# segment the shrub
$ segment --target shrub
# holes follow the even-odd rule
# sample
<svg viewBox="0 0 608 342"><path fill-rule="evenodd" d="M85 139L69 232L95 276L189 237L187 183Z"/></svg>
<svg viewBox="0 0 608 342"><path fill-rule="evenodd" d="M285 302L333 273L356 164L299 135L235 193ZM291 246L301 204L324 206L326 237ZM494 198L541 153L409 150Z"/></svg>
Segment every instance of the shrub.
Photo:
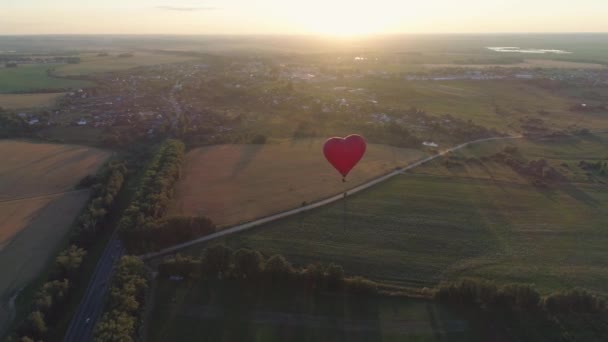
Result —
<svg viewBox="0 0 608 342"><path fill-rule="evenodd" d="M368 279L358 276L354 277L349 279L348 278L346 282L349 293L350 292L357 295L370 295L377 294L378 291L376 283Z"/></svg>
<svg viewBox="0 0 608 342"><path fill-rule="evenodd" d="M606 308L606 304L604 300L584 290L574 290L554 293L546 297L543 301L545 308L550 311L556 313L580 312L587 313L596 313L602 311Z"/></svg>
<svg viewBox="0 0 608 342"><path fill-rule="evenodd" d="M256 135L251 141L252 144L265 144L267 141L267 137L264 135Z"/></svg>

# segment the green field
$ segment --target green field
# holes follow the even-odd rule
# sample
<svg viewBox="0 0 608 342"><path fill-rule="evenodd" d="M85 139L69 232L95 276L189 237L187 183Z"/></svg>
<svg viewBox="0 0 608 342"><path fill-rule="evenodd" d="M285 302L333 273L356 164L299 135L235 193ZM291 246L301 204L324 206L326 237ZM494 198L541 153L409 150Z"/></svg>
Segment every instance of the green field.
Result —
<svg viewBox="0 0 608 342"><path fill-rule="evenodd" d="M54 65L44 64L38 65L21 65L16 68L0 68L0 93L25 92L31 92L45 90L57 90L74 89L91 86L91 82L53 77L47 74L47 70L54 67Z"/></svg>
<svg viewBox="0 0 608 342"><path fill-rule="evenodd" d="M225 239L225 243L238 247L245 246L261 250L269 254L280 253L297 262L306 263L311 261L336 262L343 265L348 274L359 274L383 281L416 286L429 286L443 280L468 276L494 280L500 283L511 282L534 283L543 293L579 286L608 295L607 245L608 237L605 227L608 217L608 186L598 182L580 181L555 184L547 189L534 187L524 179L510 179L507 166L491 165L494 171L485 177L463 171L453 173L441 171L444 167L439 160L411 173L397 177L372 189L341 202L304 214L286 219ZM576 160L605 157L606 137L596 137L591 140L571 140L559 143L554 142L520 143L532 155L553 157L552 164L562 160L575 164ZM501 146L479 147L481 154L485 150ZM189 251L199 254L201 246Z"/></svg>
<svg viewBox="0 0 608 342"><path fill-rule="evenodd" d="M520 132L523 118L537 118L543 120L548 128L563 129L574 124L589 128L608 127L605 113L575 113L568 110L582 100L555 93L526 82L505 80L495 80L411 81L384 79L359 79L346 82L332 82L325 84L320 88L315 85L302 86L303 91L319 97L327 96L326 92L337 86L345 86L364 89L364 99L373 93L381 108L399 108L404 111L414 106L434 115L450 114L455 117L464 120L472 120L475 124L497 129L503 132ZM352 102L359 102L361 96L344 93L337 93ZM544 110L545 115L538 114Z"/></svg>
<svg viewBox="0 0 608 342"><path fill-rule="evenodd" d="M448 339L452 341L475 341L471 327L467 321L432 302L421 300L381 297L363 298L330 294L315 295L294 290L265 290L241 287L235 284L222 285L211 282L195 282L177 283L160 279L156 284L154 308L147 322L146 341L265 341L432 341Z"/></svg>
<svg viewBox="0 0 608 342"><path fill-rule="evenodd" d="M192 60L195 58L165 54L160 54L137 52L131 57L119 57L115 54L106 56L99 56L92 54L85 54L81 55L81 63L77 64L68 64L60 66L56 70L57 75L63 76L86 75L95 73L108 72L130 69L136 67L170 63L177 63Z"/></svg>

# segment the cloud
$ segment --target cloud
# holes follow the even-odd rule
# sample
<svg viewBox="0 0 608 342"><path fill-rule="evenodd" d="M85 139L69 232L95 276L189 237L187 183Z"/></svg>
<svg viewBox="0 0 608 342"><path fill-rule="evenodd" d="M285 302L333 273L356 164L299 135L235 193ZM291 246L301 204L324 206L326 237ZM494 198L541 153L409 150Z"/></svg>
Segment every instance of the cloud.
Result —
<svg viewBox="0 0 608 342"><path fill-rule="evenodd" d="M216 7L190 7L170 6L158 6L155 8L159 9L171 11L194 12L192 11L211 11L219 9Z"/></svg>

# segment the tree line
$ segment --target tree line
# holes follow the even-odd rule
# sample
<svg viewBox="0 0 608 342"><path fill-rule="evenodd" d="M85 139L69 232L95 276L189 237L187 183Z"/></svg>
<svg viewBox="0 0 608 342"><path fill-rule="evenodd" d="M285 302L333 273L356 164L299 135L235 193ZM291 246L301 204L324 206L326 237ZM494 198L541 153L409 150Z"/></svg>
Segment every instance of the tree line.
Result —
<svg viewBox="0 0 608 342"><path fill-rule="evenodd" d="M122 238L128 250L132 253L138 253L156 250L188 240L198 236L215 232L216 228L212 221L204 217L164 217L166 213L172 197L174 186L180 176L185 150L184 144L180 141L169 139L160 146L154 156L148 164L143 176L135 198L125 212L118 226Z"/></svg>
<svg viewBox="0 0 608 342"><path fill-rule="evenodd" d="M8 337L8 341L42 341L52 335L52 331L62 317L75 287L85 285L79 283L79 271L90 247L100 232L102 222L106 217L124 183L127 171L126 164L123 162L111 161L97 175L88 179L85 185L91 185L92 195L87 205L76 221L75 227L71 230L69 238L70 245L58 254L44 282L35 292L28 315L16 325L15 331Z"/></svg>
<svg viewBox="0 0 608 342"><path fill-rule="evenodd" d="M148 286L148 280L143 261L136 257L132 256L123 256L116 266L115 273L112 278L109 292L109 296L101 319L95 327L94 334L94 342L126 342L135 341L136 331L139 323L145 297L145 293Z"/></svg>
<svg viewBox="0 0 608 342"><path fill-rule="evenodd" d="M565 291L554 292L544 297L531 285L523 284L510 284L499 286L492 282L472 279L464 279L456 282L444 283L437 287L435 298L444 303L464 307L475 307L490 310L502 309L517 310L546 310L553 313L570 313L574 312L587 313L599 313L607 309L605 300L585 290L574 289Z"/></svg>
<svg viewBox="0 0 608 342"><path fill-rule="evenodd" d="M332 263L325 265L318 263L313 263L301 268L295 267L283 256L279 254L273 255L267 258L259 251L245 248L235 250L223 245L215 245L204 250L200 257L185 256L179 255L163 260L158 267L159 276L163 278L184 279L195 279L199 278L214 279L220 279L228 281L247 281L247 285L278 286L290 285L302 287L314 291L330 291L345 292L357 295L369 295L378 293L378 285L374 282L359 276L351 277L346 275L342 266Z"/></svg>
<svg viewBox="0 0 608 342"><path fill-rule="evenodd" d="M435 299L447 306L473 317L475 321L480 321L481 326L491 327L491 334L495 336L502 334L509 335L514 339L534 341L604 341L608 331L608 313L605 300L585 290L575 289L560 291L543 296L531 285L517 284L508 284L499 286L492 282L480 280L465 279L454 282L441 284L435 291Z"/></svg>

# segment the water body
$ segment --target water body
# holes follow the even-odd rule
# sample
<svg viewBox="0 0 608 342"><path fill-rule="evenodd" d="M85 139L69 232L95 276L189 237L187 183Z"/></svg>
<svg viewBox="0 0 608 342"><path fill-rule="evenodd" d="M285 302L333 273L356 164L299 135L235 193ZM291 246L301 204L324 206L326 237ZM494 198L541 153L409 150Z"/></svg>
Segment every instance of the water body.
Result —
<svg viewBox="0 0 608 342"><path fill-rule="evenodd" d="M572 54L572 52L567 51L563 50L551 49L542 49L530 48L508 47L487 47L487 49L497 52L515 52L519 53L540 54L544 54L548 53L557 54Z"/></svg>

